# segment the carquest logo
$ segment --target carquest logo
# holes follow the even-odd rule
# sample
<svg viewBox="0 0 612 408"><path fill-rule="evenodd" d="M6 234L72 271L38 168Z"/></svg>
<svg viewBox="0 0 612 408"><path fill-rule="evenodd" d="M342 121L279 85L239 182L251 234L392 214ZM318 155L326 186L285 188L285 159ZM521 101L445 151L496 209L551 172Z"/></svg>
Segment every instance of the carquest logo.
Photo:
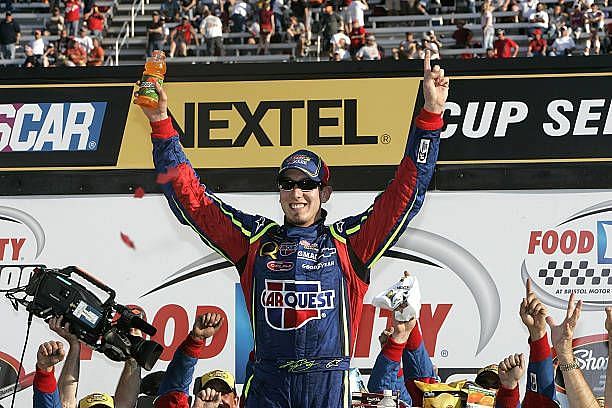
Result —
<svg viewBox="0 0 612 408"><path fill-rule="evenodd" d="M38 221L28 214L15 208L0 206L0 264L20 263L24 261L30 262L38 258L45 246L45 233Z"/></svg>
<svg viewBox="0 0 612 408"><path fill-rule="evenodd" d="M521 275L524 282L528 277L532 279L534 290L541 298L543 302L553 307L565 309L567 299L572 292L578 294L583 301L585 310L602 310L607 306L612 305L611 289L612 285L612 245L607 244L612 242L612 200L585 209L569 217L556 226L535 229L529 232L526 255L521 268Z"/></svg>
<svg viewBox="0 0 612 408"><path fill-rule="evenodd" d="M88 103L68 103L0 104L0 153L54 151L96 151L98 148L102 125L106 109L107 102L92 102Z"/></svg>
<svg viewBox="0 0 612 408"><path fill-rule="evenodd" d="M326 317L321 311L335 308L335 292L331 290L321 291L321 283L317 281L265 280L265 289L261 295L261 304L264 308L267 323L276 330L294 330L303 326L309 321Z"/></svg>

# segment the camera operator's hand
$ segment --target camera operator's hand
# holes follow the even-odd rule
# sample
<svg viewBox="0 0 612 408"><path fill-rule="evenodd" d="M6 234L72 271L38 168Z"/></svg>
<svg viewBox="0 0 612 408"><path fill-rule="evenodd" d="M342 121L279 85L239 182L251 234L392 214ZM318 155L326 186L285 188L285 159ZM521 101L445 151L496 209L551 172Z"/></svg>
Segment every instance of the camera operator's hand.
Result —
<svg viewBox="0 0 612 408"><path fill-rule="evenodd" d="M151 108L140 106L143 112L147 117L150 122L156 122L168 118L167 109L167 95L162 87L158 82L155 82L155 87L157 92L159 96L158 106L155 108ZM134 98L138 97L138 92L134 92ZM135 84L140 87L140 80Z"/></svg>
<svg viewBox="0 0 612 408"><path fill-rule="evenodd" d="M546 333L546 318L548 314L547 309L532 291L531 288L531 280L527 278L526 287L526 297L522 300L519 313L522 321L529 331L531 341L536 341L542 338Z"/></svg>
<svg viewBox="0 0 612 408"><path fill-rule="evenodd" d="M211 388L207 388L198 393L194 402L193 408L217 408L221 403L222 393Z"/></svg>
<svg viewBox="0 0 612 408"><path fill-rule="evenodd" d="M212 337L220 328L223 322L222 314L214 313L206 313L206 314L198 316L196 318L191 334L192 337L197 340L203 340Z"/></svg>
<svg viewBox="0 0 612 408"><path fill-rule="evenodd" d="M38 369L46 371L51 371L52 367L63 360L65 356L65 352L63 348L63 343L56 341L50 341L44 343L40 345L37 354L37 362L36 364Z"/></svg>
<svg viewBox="0 0 612 408"><path fill-rule="evenodd" d="M498 369L498 373L501 383L504 388L512 390L518 386L518 383L525 371L526 366L524 356L522 353L511 355L499 363Z"/></svg>
<svg viewBox="0 0 612 408"><path fill-rule="evenodd" d="M70 329L70 325L69 321L63 324L63 317L62 316L58 317L52 317L49 321L49 328L63 338L68 341L70 346L75 345L80 343L76 335L72 334L69 330Z"/></svg>

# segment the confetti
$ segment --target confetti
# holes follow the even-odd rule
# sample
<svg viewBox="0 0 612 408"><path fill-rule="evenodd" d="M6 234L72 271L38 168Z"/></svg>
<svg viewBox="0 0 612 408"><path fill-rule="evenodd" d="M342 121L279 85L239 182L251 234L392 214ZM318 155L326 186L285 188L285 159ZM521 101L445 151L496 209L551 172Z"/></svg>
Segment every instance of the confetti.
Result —
<svg viewBox="0 0 612 408"><path fill-rule="evenodd" d="M133 241L130 238L130 237L122 232L120 234L121 239L125 244L127 246L131 248L131 249L135 249L135 245Z"/></svg>
<svg viewBox="0 0 612 408"><path fill-rule="evenodd" d="M176 167L168 168L168 169L166 173L159 173L157 176L156 182L159 184L164 184L168 183L172 181L178 177L178 169Z"/></svg>
<svg viewBox="0 0 612 408"><path fill-rule="evenodd" d="M140 198L144 197L145 193L145 192L143 188L139 186L134 191L133 197L136 198Z"/></svg>

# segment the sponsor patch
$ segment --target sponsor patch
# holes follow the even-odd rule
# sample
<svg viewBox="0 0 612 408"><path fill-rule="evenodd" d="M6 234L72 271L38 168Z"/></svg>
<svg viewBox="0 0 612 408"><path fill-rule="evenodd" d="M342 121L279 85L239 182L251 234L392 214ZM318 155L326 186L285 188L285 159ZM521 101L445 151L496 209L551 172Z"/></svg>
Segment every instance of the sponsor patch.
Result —
<svg viewBox="0 0 612 408"><path fill-rule="evenodd" d="M275 260L277 259L277 254L279 250L279 246L277 243L272 241L269 241L262 244L259 250L259 256L267 256Z"/></svg>
<svg viewBox="0 0 612 408"><path fill-rule="evenodd" d="M268 269L272 271L277 272L289 271L293 269L294 264L293 262L285 261L279 261L273 260L275 261L269 261L266 265Z"/></svg>
<svg viewBox="0 0 612 408"><path fill-rule="evenodd" d="M281 243L279 248L279 252L281 256L286 257L291 255L297 251L298 244L296 243Z"/></svg>
<svg viewBox="0 0 612 408"><path fill-rule="evenodd" d="M417 163L426 163L429 151L430 141L429 139L422 139L417 153Z"/></svg>
<svg viewBox="0 0 612 408"><path fill-rule="evenodd" d="M335 309L335 290L322 290L320 281L265 280L265 289L261 295L261 304L264 309L267 323L274 329L284 331L297 329L304 326L308 321L322 319L322 310Z"/></svg>

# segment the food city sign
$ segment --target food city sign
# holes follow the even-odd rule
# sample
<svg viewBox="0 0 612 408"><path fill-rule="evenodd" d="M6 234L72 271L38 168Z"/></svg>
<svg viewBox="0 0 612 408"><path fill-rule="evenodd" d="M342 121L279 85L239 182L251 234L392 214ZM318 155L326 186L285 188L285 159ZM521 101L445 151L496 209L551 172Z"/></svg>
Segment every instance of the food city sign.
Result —
<svg viewBox="0 0 612 408"><path fill-rule="evenodd" d="M585 310L602 310L612 304L611 288L612 283L612 201L607 201L589 207L570 215L558 224L550 226L542 226L529 232L525 254L521 269L521 275L524 280L531 278L534 289L545 303L556 308L565 309L568 295L575 292L583 301Z"/></svg>

